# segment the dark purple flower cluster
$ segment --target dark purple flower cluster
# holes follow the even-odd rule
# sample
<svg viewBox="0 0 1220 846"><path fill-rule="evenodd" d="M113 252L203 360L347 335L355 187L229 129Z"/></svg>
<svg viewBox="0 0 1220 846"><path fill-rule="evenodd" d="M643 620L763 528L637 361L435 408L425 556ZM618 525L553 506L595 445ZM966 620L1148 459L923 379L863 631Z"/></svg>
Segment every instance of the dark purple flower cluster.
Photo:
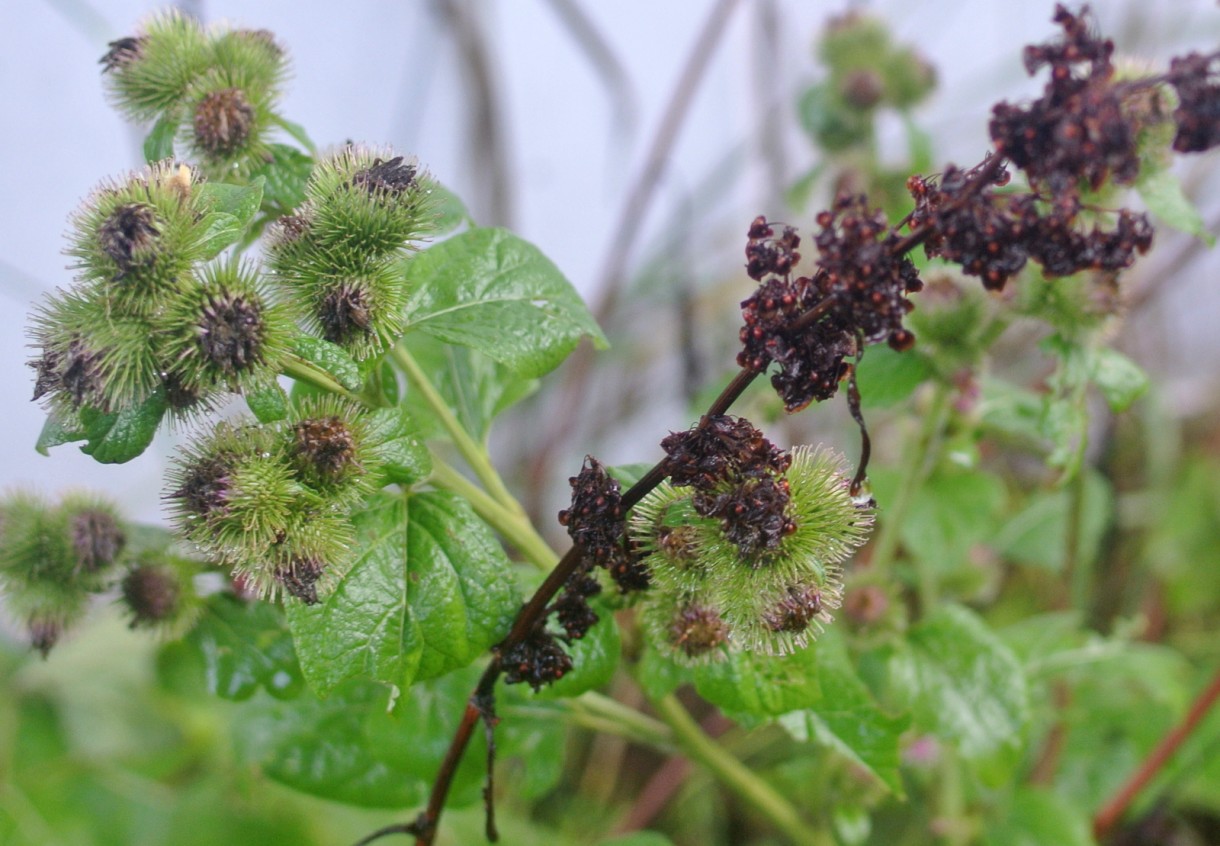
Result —
<svg viewBox="0 0 1220 846"><path fill-rule="evenodd" d="M1194 53L1171 61L1169 78L1178 96L1178 104L1173 114L1177 129L1172 148L1179 152L1201 152L1220 145L1220 76L1217 72L1220 59L1217 55L1206 56Z"/></svg>
<svg viewBox="0 0 1220 846"><path fill-rule="evenodd" d="M902 319L912 308L905 295L922 287L914 265L896 250L897 239L878 210L869 210L863 196L841 196L834 208L818 215L818 272L812 277L790 278L788 257L799 241L787 226L779 239L764 237L773 231L760 216L751 226L747 254L750 276L764 281L753 295L742 303L744 324L739 334L743 345L737 363L750 370L761 371L774 361L780 368L771 379L790 413L834 395L847 371L846 358L858 354L862 345L886 340L897 349L907 349L915 339L902 325Z"/></svg>
<svg viewBox="0 0 1220 846"><path fill-rule="evenodd" d="M691 504L701 516L719 519L727 538L738 547L744 559L757 565L796 527L789 514L790 493L784 475L791 463L790 454L774 445L747 420L726 415L704 417L694 428L668 435L661 444L667 455L666 468L673 484L696 489Z"/></svg>
<svg viewBox="0 0 1220 846"><path fill-rule="evenodd" d="M1063 41L1026 47L1024 64L1031 75L1045 66L1050 68L1050 78L1041 97L1026 105L996 104L989 129L998 151L1028 174L1032 186L1058 193L1078 186L1082 182L1095 190L1110 178L1124 184L1133 181L1139 170L1135 130L1124 111L1121 89L1113 83L1112 42L1090 33L1086 14L1074 15L1057 5L1054 21L1064 28Z"/></svg>
<svg viewBox="0 0 1220 846"><path fill-rule="evenodd" d="M546 629L546 619L544 615L524 639L499 655L500 666L503 670L506 684L528 683L535 691L560 679L572 669L572 660L554 635Z"/></svg>
<svg viewBox="0 0 1220 846"><path fill-rule="evenodd" d="M1048 202L1029 194L997 194L989 187L1006 183L1008 174L1002 168L987 178L987 187L979 188L977 184L989 162L968 171L949 165L938 182L916 176L908 180L908 187L917 204L910 218L912 227L928 227L929 234L924 243L927 254L960 264L965 273L980 277L986 289L998 290L1030 260L1040 263L1046 276L1064 276L1088 269L1117 270L1130 266L1137 252L1147 252L1154 232L1145 215L1119 209L1113 230L1095 226L1086 232L1078 225L1082 207L1076 188L1065 189Z"/></svg>

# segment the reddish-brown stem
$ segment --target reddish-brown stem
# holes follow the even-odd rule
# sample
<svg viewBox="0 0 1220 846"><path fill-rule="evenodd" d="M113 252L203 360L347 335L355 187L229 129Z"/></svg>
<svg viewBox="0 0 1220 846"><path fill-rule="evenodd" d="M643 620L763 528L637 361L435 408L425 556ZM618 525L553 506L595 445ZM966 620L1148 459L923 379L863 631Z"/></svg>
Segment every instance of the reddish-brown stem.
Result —
<svg viewBox="0 0 1220 846"><path fill-rule="evenodd" d="M1220 698L1220 671L1194 702L1182 722L1161 740L1140 767L1094 817L1093 828L1095 838L1100 841L1109 834L1135 799L1188 737Z"/></svg>

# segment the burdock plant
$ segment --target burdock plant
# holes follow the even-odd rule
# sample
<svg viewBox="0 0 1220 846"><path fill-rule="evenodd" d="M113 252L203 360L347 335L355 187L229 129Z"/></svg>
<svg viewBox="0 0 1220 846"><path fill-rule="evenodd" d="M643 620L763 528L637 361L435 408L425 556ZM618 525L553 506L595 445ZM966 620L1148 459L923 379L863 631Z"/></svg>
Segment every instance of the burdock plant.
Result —
<svg viewBox="0 0 1220 846"><path fill-rule="evenodd" d="M1087 386L1096 384L1115 410L1132 403L1144 385L1135 366L1106 345L1108 312L1085 313L1074 291L1127 268L1152 245L1152 215L1124 208L1122 191L1179 152L1220 144L1215 55L1188 55L1158 75L1118 79L1109 42L1060 6L1061 38L1026 49L1026 69L1050 78L1032 102L996 105L989 125L993 146L977 164L894 178L831 197L806 230L759 215L742 227L745 240L737 373L695 421L652 446L653 466L612 468L590 455L570 481L571 503L557 515L572 544L559 556L532 522L487 452L492 418L525 396L585 338L604 345L602 333L562 273L534 247L506 230L480 227L418 161L387 148L348 142L321 153L280 111L286 50L265 30L205 29L181 14L155 16L101 59L112 99L130 118L149 123L145 169L102 184L71 219L72 284L48 297L32 318L34 396L49 412L39 449L74 441L101 462L128 462L143 453L166 416L191 426L163 487L176 538L128 548L129 531L105 502L78 495L55 506L24 493L0 505L0 572L10 607L44 656L86 609L91 594L112 590L132 628L186 640L217 694L244 699L260 686L284 700L250 748L261 772L308 792L370 806L427 802L418 816L360 841L402 832L432 844L447 800L477 794L462 758L479 722L485 726L491 782L496 754L540 748L523 721L544 710L552 733L559 714L698 761L789 842L866 841L865 811L908 791L950 815L897 838L916 842L935 826L963 843L981 820L1049 802L1039 791L996 802L991 792L1029 760L1043 785L1063 744L1029 747L1062 731L1035 722L1030 689L1043 681L966 601L965 582L984 568L962 563L988 540L953 508L909 524L935 488L997 511L1009 492L979 480L986 417L969 409L990 347L1016 317L1040 319L1055 369L1040 397L1011 390L1028 408L1043 467L1084 490ZM871 149L877 109L907 110L930 90L935 75L912 49L893 44L877 22L853 15L836 22L821 47L832 74L803 100L806 130L827 150ZM684 684L745 724L776 723L792 738L762 751L804 780L816 755L819 783L798 804L757 773L704 733L674 691ZM755 416L796 412L842 394L862 437L856 466L828 447L782 446L732 409L764 374L775 391ZM884 474L873 501L866 403L879 381L877 366L899 398L930 396L898 474ZM650 704L645 715L595 693L623 666ZM1068 513L1066 579L1081 583L1083 498ZM903 779L904 751L930 737L944 758ZM498 680L535 692L510 692L512 710L496 711ZM862 567L852 567L877 521L881 527ZM905 184L901 217L886 213ZM855 630L832 622L843 604ZM489 782L487 834L496 837Z"/></svg>

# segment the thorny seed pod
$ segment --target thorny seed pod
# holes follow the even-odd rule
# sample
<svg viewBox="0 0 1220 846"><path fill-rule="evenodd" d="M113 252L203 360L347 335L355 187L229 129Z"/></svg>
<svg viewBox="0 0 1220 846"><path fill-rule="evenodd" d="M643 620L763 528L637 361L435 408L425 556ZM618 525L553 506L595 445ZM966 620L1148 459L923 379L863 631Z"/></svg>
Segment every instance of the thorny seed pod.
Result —
<svg viewBox="0 0 1220 846"><path fill-rule="evenodd" d="M167 374L173 374L175 388L195 400L188 405L196 406L218 390L241 391L268 383L277 375L295 329L287 313L277 305L270 303L262 291L261 281L252 265L236 262L212 263L201 269L197 284L177 297L167 309L162 322L165 331L158 335L159 357Z"/></svg>
<svg viewBox="0 0 1220 846"><path fill-rule="evenodd" d="M135 121L150 121L178 106L192 82L214 62L207 35L194 19L174 10L155 15L141 26L137 35L122 38L109 43L109 49L100 61L107 86L116 106Z"/></svg>
<svg viewBox="0 0 1220 846"><path fill-rule="evenodd" d="M798 447L791 451L791 463L783 479L761 481L787 485L789 501L785 514L786 525L774 548L763 557L743 557L738 530L717 520L700 517L692 500L704 494L690 487L659 486L632 510L630 536L639 546L653 574L653 586L645 600L662 608L655 614L671 614L677 598L698 596L716 609L717 618L726 625L736 647L773 654L788 654L817 634L841 599L841 572L838 565L866 540L872 521L871 512L851 497L850 482L840 456L820 448ZM680 556L672 554L667 538L681 530Z"/></svg>
<svg viewBox="0 0 1220 846"><path fill-rule="evenodd" d="M190 285L189 270L202 256L205 230L184 186L192 185L197 175L189 168L166 161L98 186L71 218L68 252L81 283L96 285L110 311L129 317L151 317L159 312L169 298Z"/></svg>
<svg viewBox="0 0 1220 846"><path fill-rule="evenodd" d="M120 523L116 508L110 503L98 497L80 493L70 493L64 497L59 506L67 524L70 537L72 553L75 559L78 573L87 576L99 576L115 564L126 544L126 535Z"/></svg>
<svg viewBox="0 0 1220 846"><path fill-rule="evenodd" d="M296 407L284 423L281 446L295 470L298 479L326 496L330 501L350 505L367 495L380 483L380 475L384 462L384 441L379 432L386 428L381 419L389 414L369 412L353 403L335 398L322 398L306 402Z"/></svg>
<svg viewBox="0 0 1220 846"><path fill-rule="evenodd" d="M193 626L203 609L203 604L194 587L193 577L197 568L190 562L170 558L160 553L145 553L129 568L120 583L119 600L128 618L130 628L153 631L165 639L180 637Z"/></svg>
<svg viewBox="0 0 1220 846"><path fill-rule="evenodd" d="M723 660L731 643L732 631L713 602L698 593L673 593L663 590L654 596L650 596L648 604L644 606L642 620L650 642L662 654L685 665L699 665Z"/></svg>
<svg viewBox="0 0 1220 846"><path fill-rule="evenodd" d="M80 494L68 498L65 506L51 507L41 498L32 494L20 492L7 496L0 505L0 583L9 609L14 616L26 622L32 646L45 657L66 630L85 613L89 595L104 588L104 574L114 559L102 560L105 554L114 551L96 532L83 531L73 518L82 515L85 504L95 516L104 511L112 516L114 509L100 500ZM83 557L79 545L89 547L96 540L102 555L92 555L99 550L85 548Z"/></svg>
<svg viewBox="0 0 1220 846"><path fill-rule="evenodd" d="M305 205L274 227L268 245L268 260L276 282L285 292L287 300L296 304L299 318L315 333L348 349L358 360L369 357L396 341L402 330L407 294L403 277L395 262L433 229L431 179L413 163L379 150L348 146L318 162L307 185Z"/></svg>

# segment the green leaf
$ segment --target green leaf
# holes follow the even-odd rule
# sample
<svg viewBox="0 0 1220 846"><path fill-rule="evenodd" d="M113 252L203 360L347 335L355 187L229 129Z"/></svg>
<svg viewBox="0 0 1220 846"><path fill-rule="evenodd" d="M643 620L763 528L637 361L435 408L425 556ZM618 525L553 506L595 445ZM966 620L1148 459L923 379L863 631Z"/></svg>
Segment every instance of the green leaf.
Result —
<svg viewBox="0 0 1220 846"><path fill-rule="evenodd" d="M470 664L505 634L519 606L508 560L491 530L479 520L465 500L445 492L428 492L406 496L379 495L353 517L359 545L356 561L334 590L316 605L290 604L287 613L304 673L313 688L323 695L348 678L369 678L406 688L417 680L431 678Z"/></svg>
<svg viewBox="0 0 1220 846"><path fill-rule="evenodd" d="M474 228L442 242L408 260L405 271L410 294L407 308L408 330L423 331L446 342L476 349L527 377L539 377L556 367L586 335L601 349L607 342L581 299L559 270L534 246L503 229Z"/></svg>
<svg viewBox="0 0 1220 846"><path fill-rule="evenodd" d="M941 574L964 575L971 567L969 562L972 546L989 542L997 528L999 513L1005 499L1004 483L996 476L941 466L924 484L921 495L912 501L909 512L900 529L902 541L912 554ZM880 518L885 519L884 509Z"/></svg>
<svg viewBox="0 0 1220 846"><path fill-rule="evenodd" d="M1102 347L1093 351L1091 357L1091 378L1103 395L1111 410L1117 413L1125 410L1147 391L1149 384L1148 376L1135 362L1113 349L1106 347Z"/></svg>
<svg viewBox="0 0 1220 846"><path fill-rule="evenodd" d="M694 671L696 689L701 696L719 707L731 718L748 726L758 725L771 718L793 711L816 706L822 700L823 692L819 684L815 648L809 647L787 656L778 657L746 652L730 653L726 660L713 664L696 667Z"/></svg>
<svg viewBox="0 0 1220 846"><path fill-rule="evenodd" d="M1036 494L1026 507L1005 522L994 540L995 550L1005 557L1027 565L1042 567L1057 573L1063 571L1066 554L1067 518L1069 511L1069 495L1065 489ZM1098 473L1085 471L1082 517L1076 554L1083 567L1096 557L1103 536L1113 520L1114 500L1108 482Z"/></svg>
<svg viewBox="0 0 1220 846"><path fill-rule="evenodd" d="M158 426L168 407L168 403L163 388L158 388L141 404L119 412L104 414L88 407L81 410L81 418L87 443L80 450L102 464L120 464L131 460L143 453L151 443Z"/></svg>
<svg viewBox="0 0 1220 846"><path fill-rule="evenodd" d="M410 485L425 479L432 471L432 456L426 445L415 435L413 426L403 409L396 407L375 410L369 413L367 423L370 440L376 445L376 451L384 464L384 471L388 482L403 485Z"/></svg>
<svg viewBox="0 0 1220 846"><path fill-rule="evenodd" d="M1023 671L1014 653L974 614L961 606L943 605L911 629L907 640L908 652L895 661L893 679L912 707L916 728L957 743L960 753L967 759L983 758L1005 747L1017 747L1029 715L1028 689Z"/></svg>
<svg viewBox="0 0 1220 846"><path fill-rule="evenodd" d="M293 351L296 355L326 371L337 382L349 391L360 391L363 381L359 367L347 352L340 347L322 339L300 334L294 341Z"/></svg>
<svg viewBox="0 0 1220 846"><path fill-rule="evenodd" d="M279 384L274 382L269 385L252 390L247 390L244 395L248 407L258 421L262 423L272 423L286 418L289 410L287 394Z"/></svg>
<svg viewBox="0 0 1220 846"><path fill-rule="evenodd" d="M201 239L204 260L211 259L226 248L239 241L260 207L265 179L257 176L249 185L238 185L208 182L194 188L194 203L202 215L199 224L203 231Z"/></svg>
<svg viewBox="0 0 1220 846"><path fill-rule="evenodd" d="M671 693L683 684L693 682L693 670L679 664L659 652L650 644L646 644L635 670L635 678L649 699L659 699Z"/></svg>
<svg viewBox="0 0 1220 846"><path fill-rule="evenodd" d="M537 380L522 378L504 365L465 347L455 347L425 333L408 333L402 341L467 431L478 440L484 440L492 422L499 414L537 390ZM443 438L447 436L443 426L437 421L430 408L415 391L408 391L403 405L420 428L422 437Z"/></svg>
<svg viewBox="0 0 1220 846"><path fill-rule="evenodd" d="M457 229L464 223L474 226L474 222L462 200L448 188L438 182L433 181L430 189L436 212L433 235L445 235Z"/></svg>
<svg viewBox="0 0 1220 846"><path fill-rule="evenodd" d="M1048 790L1032 787L1019 787L1013 797L1006 817L998 824L988 824L984 840L985 846L1043 846L1048 843L1057 846L1092 846L1094 841L1089 832L1088 819L1084 812Z"/></svg>
<svg viewBox="0 0 1220 846"><path fill-rule="evenodd" d="M907 398L925 381L934 375L935 369L931 361L924 355L916 351L898 352L886 346L879 345L870 349L857 366L857 376L863 407L868 408L882 408L891 406Z"/></svg>
<svg viewBox="0 0 1220 846"><path fill-rule="evenodd" d="M573 670L554 683L541 689L537 695L544 699L567 698L604 686L613 676L621 657L621 638L612 610L606 607L604 603L594 601L591 605L600 618L584 637L569 644L566 649L573 659Z"/></svg>
<svg viewBox="0 0 1220 846"><path fill-rule="evenodd" d="M49 456L49 449L52 447L85 439L86 434L79 420L65 420L58 414L52 411L48 415L41 430L35 445L36 451L45 456Z"/></svg>
<svg viewBox="0 0 1220 846"><path fill-rule="evenodd" d="M305 200L305 187L312 172L314 162L311 156L293 147L280 144L270 144L267 151L268 159L250 172L251 179L262 177L265 181L261 203L264 209L278 215L287 214Z"/></svg>
<svg viewBox="0 0 1220 846"><path fill-rule="evenodd" d="M1136 188L1150 211L1163 222L1171 227L1200 238L1210 247L1215 245L1217 239L1208 229L1198 209L1186 195L1178 178L1170 169L1146 167L1141 169L1140 176L1136 183Z"/></svg>
<svg viewBox="0 0 1220 846"><path fill-rule="evenodd" d="M226 699L247 700L261 687L277 698L292 698L302 690L302 675L295 655L292 638L285 627L282 613L275 605L260 601L246 602L227 595L216 595L208 600L204 614L185 640L203 655L206 683L210 692Z"/></svg>
<svg viewBox="0 0 1220 846"><path fill-rule="evenodd" d="M312 141L303 126L297 123L291 121L277 114L272 119L274 123L286 131L290 136L304 147L310 154L316 154L316 146Z"/></svg>
<svg viewBox="0 0 1220 846"><path fill-rule="evenodd" d="M169 115L164 115L158 120L144 140L143 147L143 153L145 161L150 164L174 157L174 142L178 127L178 119Z"/></svg>
<svg viewBox="0 0 1220 846"><path fill-rule="evenodd" d="M819 683L824 695L820 703L812 708L784 715L780 721L800 740L814 740L838 752L872 773L899 797L905 796L900 771L900 737L910 723L909 716L891 717L882 712L865 685L855 673L840 637L825 636L816 643Z"/></svg>

